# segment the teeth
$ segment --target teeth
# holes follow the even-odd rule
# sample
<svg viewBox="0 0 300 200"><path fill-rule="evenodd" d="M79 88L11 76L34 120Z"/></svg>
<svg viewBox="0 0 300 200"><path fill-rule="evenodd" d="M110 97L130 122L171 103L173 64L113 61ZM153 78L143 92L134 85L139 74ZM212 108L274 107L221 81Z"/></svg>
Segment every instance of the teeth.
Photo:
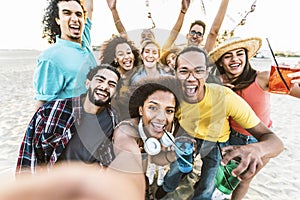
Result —
<svg viewBox="0 0 300 200"><path fill-rule="evenodd" d="M162 129L164 126L164 124L152 122L152 123L154 127Z"/></svg>
<svg viewBox="0 0 300 200"><path fill-rule="evenodd" d="M230 67L239 67L241 65L239 64L231 64Z"/></svg>
<svg viewBox="0 0 300 200"><path fill-rule="evenodd" d="M102 91L101 92L100 90L96 92L97 95L101 95L105 97L109 96L108 95L106 92Z"/></svg>
<svg viewBox="0 0 300 200"><path fill-rule="evenodd" d="M80 26L78 25L70 25L71 28L74 28L79 29Z"/></svg>
<svg viewBox="0 0 300 200"><path fill-rule="evenodd" d="M186 93L188 96L192 96L196 93L197 89L197 86L186 86L186 90L185 88Z"/></svg>
<svg viewBox="0 0 300 200"><path fill-rule="evenodd" d="M124 65L129 66L131 66L131 62L127 61L128 62L124 62Z"/></svg>
<svg viewBox="0 0 300 200"><path fill-rule="evenodd" d="M194 89L198 86L186 86L187 89Z"/></svg>

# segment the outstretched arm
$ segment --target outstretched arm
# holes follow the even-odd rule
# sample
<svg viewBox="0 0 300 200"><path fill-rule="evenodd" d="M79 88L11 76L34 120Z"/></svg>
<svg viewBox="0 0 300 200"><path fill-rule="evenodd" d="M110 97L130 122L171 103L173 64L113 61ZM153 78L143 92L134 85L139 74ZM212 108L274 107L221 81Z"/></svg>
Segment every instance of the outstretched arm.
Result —
<svg viewBox="0 0 300 200"><path fill-rule="evenodd" d="M214 20L209 33L206 40L205 47L204 47L207 52L209 52L214 48L219 31L225 16L229 1L230 0L222 0L222 1L219 8L218 12Z"/></svg>
<svg viewBox="0 0 300 200"><path fill-rule="evenodd" d="M108 6L111 11L114 21L116 28L120 35L126 38L127 40L128 38L128 36L126 30L121 21L117 10L116 7L117 0L107 0L107 2Z"/></svg>
<svg viewBox="0 0 300 200"><path fill-rule="evenodd" d="M222 165L225 165L230 160L239 156L240 160L238 167L231 172L241 179L247 179L254 176L266 163L269 159L277 156L283 151L284 147L283 142L269 129L261 122L256 126L247 130L260 142L245 145L237 146L228 146L221 149L225 154L222 160Z"/></svg>
<svg viewBox="0 0 300 200"><path fill-rule="evenodd" d="M87 19L88 17L91 21L92 20L93 6L93 0L85 0L85 8L87 12Z"/></svg>
<svg viewBox="0 0 300 200"><path fill-rule="evenodd" d="M185 15L188 9L190 4L190 0L182 0L181 10L179 14L178 18L171 32L169 37L163 46L163 52L169 50L172 46L176 39L180 31L181 30Z"/></svg>
<svg viewBox="0 0 300 200"><path fill-rule="evenodd" d="M25 176L15 181L3 180L1 177L0 190L0 200L13 200L52 199L60 200L73 199L97 200L102 199L124 199L139 200L144 198L145 185L144 187L145 180L140 178L145 176L141 175L131 174L108 168L104 170L97 165L89 165L73 162L75 163L57 165L48 172L44 171L33 176ZM125 194L127 198L123 198Z"/></svg>

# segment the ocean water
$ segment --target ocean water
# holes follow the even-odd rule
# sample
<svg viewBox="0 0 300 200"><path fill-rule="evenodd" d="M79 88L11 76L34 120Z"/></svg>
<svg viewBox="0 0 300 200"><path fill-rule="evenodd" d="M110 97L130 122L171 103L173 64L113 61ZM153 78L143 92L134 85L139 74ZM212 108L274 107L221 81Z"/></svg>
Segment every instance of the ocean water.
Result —
<svg viewBox="0 0 300 200"><path fill-rule="evenodd" d="M252 67L260 71L270 71L272 65L275 66L276 66L276 63L273 58L252 58L250 61ZM276 57L276 60L279 65L283 63L287 64L292 66L297 64L300 59L300 57Z"/></svg>

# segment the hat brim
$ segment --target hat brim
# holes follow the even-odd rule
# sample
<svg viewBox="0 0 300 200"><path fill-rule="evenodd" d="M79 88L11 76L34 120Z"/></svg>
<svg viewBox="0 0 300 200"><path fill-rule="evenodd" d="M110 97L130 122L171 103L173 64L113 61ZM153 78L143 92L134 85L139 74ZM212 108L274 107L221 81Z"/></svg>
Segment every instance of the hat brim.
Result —
<svg viewBox="0 0 300 200"><path fill-rule="evenodd" d="M209 53L210 60L214 62L218 61L224 54L235 49L243 48L247 50L249 59L253 57L257 52L260 48L262 44L262 42L261 38L256 37L252 37L250 38L234 40L231 42L226 43L226 42L222 44L218 47L213 50Z"/></svg>

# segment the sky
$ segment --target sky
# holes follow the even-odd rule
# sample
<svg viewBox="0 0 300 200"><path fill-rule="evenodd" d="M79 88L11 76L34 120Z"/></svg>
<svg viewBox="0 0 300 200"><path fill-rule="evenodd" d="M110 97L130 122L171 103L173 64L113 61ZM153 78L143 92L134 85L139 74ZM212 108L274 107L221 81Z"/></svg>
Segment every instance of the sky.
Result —
<svg viewBox="0 0 300 200"><path fill-rule="evenodd" d="M295 25L300 18L300 1L296 0L275 1L273 0L256 0L256 10L248 15L245 25L235 28L235 36L245 37L256 36L263 38L263 48L267 48L265 38L268 38L274 51L300 51L300 29ZM2 2L2 8L0 14L1 25L0 38L0 49L33 49L42 50L49 47L46 40L41 38L41 21L47 1L45 0L17 0ZM146 16L149 10L156 25L155 31L160 32L163 30L171 30L176 21L181 5L181 0L149 0L149 7L146 7L145 0L117 0L117 6L121 19L127 31L132 34L129 39L137 40L140 29L152 27L152 21ZM107 5L106 0L94 0L94 5L92 35L92 45L99 46L113 34L117 34L111 13ZM201 0L191 0L190 8L187 12L179 38L184 39L190 25L194 20L199 19L204 21L209 29L220 4L221 0L203 0L205 8L205 13L201 7ZM226 16L220 31L231 30L238 24L245 14L250 8L254 0L230 0ZM168 35L164 34L159 36L161 44Z"/></svg>

